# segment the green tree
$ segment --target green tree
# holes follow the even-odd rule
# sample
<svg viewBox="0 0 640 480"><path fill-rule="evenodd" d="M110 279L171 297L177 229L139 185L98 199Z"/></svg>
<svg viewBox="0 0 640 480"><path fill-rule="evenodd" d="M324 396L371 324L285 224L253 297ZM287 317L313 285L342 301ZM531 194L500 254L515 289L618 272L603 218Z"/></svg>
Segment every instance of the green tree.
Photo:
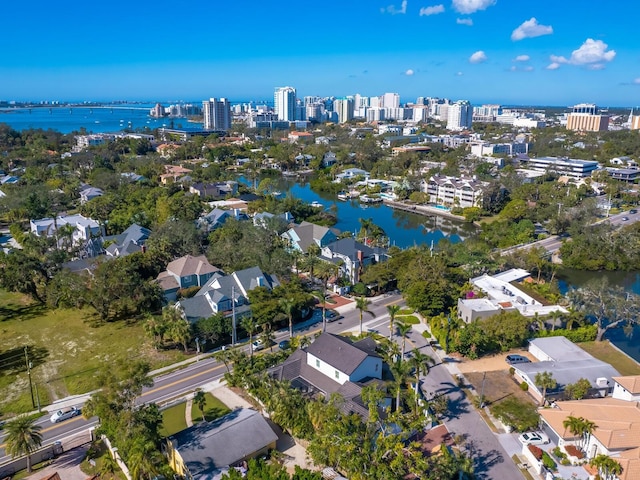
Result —
<svg viewBox="0 0 640 480"><path fill-rule="evenodd" d="M375 317L374 313L369 310L369 305L372 303L365 297L360 296L356 300L356 308L359 312L359 319L360 335L364 334L363 333L363 313L367 313L373 317Z"/></svg>
<svg viewBox="0 0 640 480"><path fill-rule="evenodd" d="M588 379L582 378L575 382L576 383L566 385L565 389L565 393L568 398L578 400L585 398L591 388L591 383Z"/></svg>
<svg viewBox="0 0 640 480"><path fill-rule="evenodd" d="M406 340L412 328L411 324L405 323L400 321L396 321L396 326L398 334L402 339L400 361L404 361L405 350L406 344Z"/></svg>
<svg viewBox="0 0 640 480"><path fill-rule="evenodd" d="M199 388L195 392L193 398L193 404L197 407L201 414L203 423L205 420L205 415L204 410L206 403L206 397L204 392Z"/></svg>
<svg viewBox="0 0 640 480"><path fill-rule="evenodd" d="M6 451L14 458L22 456L26 456L27 462L27 471L32 473L31 455L42 446L42 441L41 426L35 424L36 418L26 415L22 415L7 423L4 428L5 432L5 437Z"/></svg>
<svg viewBox="0 0 640 480"><path fill-rule="evenodd" d="M433 358L417 349L414 349L411 354L410 365L414 369L416 378L415 387L415 393L418 394L419 383L420 379L423 374L426 375L430 372L430 365L433 365L435 363Z"/></svg>
<svg viewBox="0 0 640 480"><path fill-rule="evenodd" d="M288 298L280 298L279 304L281 308L283 313L287 316L288 320L289 328L289 332L290 338L293 338L293 315L297 308L297 304L294 298L290 297Z"/></svg>
<svg viewBox="0 0 640 480"><path fill-rule="evenodd" d="M258 325L254 318L250 316L248 316L241 319L241 327L246 331L249 336L249 345L252 345L253 341L253 335L257 332ZM253 348L250 348L250 353L251 359L253 356Z"/></svg>
<svg viewBox="0 0 640 480"><path fill-rule="evenodd" d="M547 371L543 371L545 372L540 372L535 375L534 380L535 385L541 388L541 405L545 404L547 390L556 388L557 384L556 380L553 377L552 373Z"/></svg>
<svg viewBox="0 0 640 480"><path fill-rule="evenodd" d="M622 473L622 468L620 464L614 459L604 454L600 454L590 460L589 465L593 467L597 468L600 476L604 480L612 480Z"/></svg>
<svg viewBox="0 0 640 480"><path fill-rule="evenodd" d="M177 318L169 324L168 332L170 336L173 341L180 344L185 352L188 350L188 343L192 340L193 336L193 332L190 323L185 319L181 318Z"/></svg>

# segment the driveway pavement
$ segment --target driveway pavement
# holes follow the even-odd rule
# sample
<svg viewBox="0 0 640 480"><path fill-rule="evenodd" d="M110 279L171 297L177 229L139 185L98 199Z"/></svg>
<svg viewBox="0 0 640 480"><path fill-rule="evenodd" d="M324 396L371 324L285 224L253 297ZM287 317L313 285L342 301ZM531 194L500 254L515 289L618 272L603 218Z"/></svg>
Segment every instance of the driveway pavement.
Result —
<svg viewBox="0 0 640 480"><path fill-rule="evenodd" d="M60 478L64 480L86 480L89 476L80 470L80 465L85 457L88 448L88 444L63 453L59 457L55 458L50 465L33 473L29 476L24 478L32 480L40 480L49 477L57 472Z"/></svg>

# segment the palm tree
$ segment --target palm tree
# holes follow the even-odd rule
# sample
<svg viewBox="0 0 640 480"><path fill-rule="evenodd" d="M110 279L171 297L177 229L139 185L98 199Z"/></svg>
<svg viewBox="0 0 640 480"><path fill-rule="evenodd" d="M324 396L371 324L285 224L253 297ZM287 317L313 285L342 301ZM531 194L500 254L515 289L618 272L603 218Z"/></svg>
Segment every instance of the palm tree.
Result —
<svg viewBox="0 0 640 480"><path fill-rule="evenodd" d="M546 393L548 389L552 389L556 387L557 383L553 376L551 372L545 371L536 374L534 380L535 385L542 389L541 394L541 406L544 405L546 398Z"/></svg>
<svg viewBox="0 0 640 480"><path fill-rule="evenodd" d="M203 423L205 420L205 415L204 410L206 403L206 397L204 392L199 388L195 390L195 393L193 399L193 403L194 403L201 413Z"/></svg>
<svg viewBox="0 0 640 480"><path fill-rule="evenodd" d="M249 336L249 345L251 346L253 342L253 336L256 331L258 326L256 321L253 317L250 316L242 318L241 323L242 328L246 331ZM253 349L254 348L250 348L250 357L253 358Z"/></svg>
<svg viewBox="0 0 640 480"><path fill-rule="evenodd" d="M400 306L396 304L392 304L394 305L388 305L387 308L388 313L390 318L389 331L389 338L390 342L392 340L393 332L393 328L396 314L401 310Z"/></svg>
<svg viewBox="0 0 640 480"><path fill-rule="evenodd" d="M396 324L398 335L402 337L401 354L400 360L403 361L405 353L406 339L408 335L412 328L411 324L406 323L398 321Z"/></svg>
<svg viewBox="0 0 640 480"><path fill-rule="evenodd" d="M583 438L582 443L582 448L585 453L589 443L590 438L594 431L598 426L592 421L583 418L582 433Z"/></svg>
<svg viewBox="0 0 640 480"><path fill-rule="evenodd" d="M279 305L285 315L287 315L289 322L289 332L290 338L293 338L293 314L297 306L295 299L290 297L288 298L281 298L279 301Z"/></svg>
<svg viewBox="0 0 640 480"><path fill-rule="evenodd" d="M32 473L31 458L31 454L40 448L42 444L41 426L35 424L35 418L26 415L22 415L7 423L4 428L5 434L6 451L14 458L26 455L27 463L27 471Z"/></svg>
<svg viewBox="0 0 640 480"><path fill-rule="evenodd" d="M326 331L326 302L327 288L327 284L333 272L333 266L326 262L322 262L319 269L318 276L322 281L323 289L322 312L322 332Z"/></svg>
<svg viewBox="0 0 640 480"><path fill-rule="evenodd" d="M418 391L419 380L423 372L426 376L429 373L430 367L429 365L435 363L432 357L417 350L413 350L411 360L410 358L410 363L416 374L416 381L415 388L416 394Z"/></svg>
<svg viewBox="0 0 640 480"><path fill-rule="evenodd" d="M309 268L310 279L312 284L314 283L314 268L320 260L318 257L321 251L320 247L314 243L307 248L307 264Z"/></svg>
<svg viewBox="0 0 640 480"><path fill-rule="evenodd" d="M400 400L401 390L406 381L409 374L410 367L408 364L401 361L399 361L389 365L391 370L394 378L394 386L396 389L396 412L400 407Z"/></svg>
<svg viewBox="0 0 640 480"><path fill-rule="evenodd" d="M369 310L368 307L371 303L366 297L361 296L356 299L356 307L359 311L359 315L360 337L363 333L363 313L367 313L374 317L375 317L374 313Z"/></svg>
<svg viewBox="0 0 640 480"><path fill-rule="evenodd" d="M563 427L569 430L571 434L577 437L582 437L583 431L584 422L584 418L580 417L568 416L563 422Z"/></svg>
<svg viewBox="0 0 640 480"><path fill-rule="evenodd" d="M192 337L192 332L191 325L186 319L180 318L169 326L169 332L172 340L176 342L181 344L185 352L186 352L188 348L188 344Z"/></svg>
<svg viewBox="0 0 640 480"><path fill-rule="evenodd" d="M611 480L615 478L622 473L622 468L620 464L615 460L604 454L599 454L590 461L590 466L597 468L600 476L604 480Z"/></svg>
<svg viewBox="0 0 640 480"><path fill-rule="evenodd" d="M160 473L159 469L159 465L162 455L154 443L143 438L143 436L135 439L128 453L127 462L131 475L135 479L149 479Z"/></svg>

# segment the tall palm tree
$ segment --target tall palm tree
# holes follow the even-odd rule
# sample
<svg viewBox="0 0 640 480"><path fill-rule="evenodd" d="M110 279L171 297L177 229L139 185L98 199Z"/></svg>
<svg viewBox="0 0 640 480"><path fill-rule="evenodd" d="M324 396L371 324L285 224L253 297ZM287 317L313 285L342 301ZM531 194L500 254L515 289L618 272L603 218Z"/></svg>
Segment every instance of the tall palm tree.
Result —
<svg viewBox="0 0 640 480"><path fill-rule="evenodd" d="M241 323L242 328L246 331L249 336L249 345L251 346L253 342L253 336L256 331L258 326L256 320L251 316L242 318ZM250 348L250 357L253 358L253 348Z"/></svg>
<svg viewBox="0 0 640 480"><path fill-rule="evenodd" d="M7 423L4 428L5 434L6 451L14 458L26 455L27 463L27 471L32 473L31 458L32 453L39 449L42 444L41 426L35 424L35 418L26 415L22 415Z"/></svg>
<svg viewBox="0 0 640 480"><path fill-rule="evenodd" d="M322 262L319 266L317 276L322 280L323 290L322 313L322 332L326 331L326 304L327 288L327 284L333 272L333 266L326 262Z"/></svg>
<svg viewBox="0 0 640 480"><path fill-rule="evenodd" d="M582 443L582 448L585 453L589 443L590 438L594 431L598 426L592 421L583 418L582 433L583 438Z"/></svg>
<svg viewBox="0 0 640 480"><path fill-rule="evenodd" d="M612 480L622 473L622 468L620 464L615 460L608 456L603 454L599 454L590 461L590 466L597 468L600 476L604 480Z"/></svg>
<svg viewBox="0 0 640 480"><path fill-rule="evenodd" d="M541 388L541 406L544 405L546 398L546 393L548 389L552 389L557 386L557 382L553 377L552 372L547 371L536 373L534 380L535 385Z"/></svg>
<svg viewBox="0 0 640 480"><path fill-rule="evenodd" d="M292 297L286 298L287 297L279 299L279 305L285 315L287 315L289 323L289 332L290 338L293 338L293 314L297 306L296 301Z"/></svg>
<svg viewBox="0 0 640 480"><path fill-rule="evenodd" d="M318 257L321 251L320 247L314 243L307 248L307 264L309 268L310 279L312 284L314 283L314 267L321 261Z"/></svg>
<svg viewBox="0 0 640 480"><path fill-rule="evenodd" d="M428 374L430 369L430 365L435 363L432 357L417 350L413 350L411 360L410 358L410 363L416 374L416 382L415 387L416 395L418 392L419 380L423 372L426 376Z"/></svg>
<svg viewBox="0 0 640 480"><path fill-rule="evenodd" d="M363 313L367 313L373 317L376 315L368 309L368 308L371 303L366 297L361 296L356 299L356 307L359 311L359 319L360 335L364 334L363 333Z"/></svg>
<svg viewBox="0 0 640 480"><path fill-rule="evenodd" d="M131 475L135 479L151 479L161 472L159 466L162 459L162 455L154 443L141 437L135 439L129 450L127 458L127 462Z"/></svg>
<svg viewBox="0 0 640 480"><path fill-rule="evenodd" d="M401 361L399 361L389 365L391 370L394 378L394 386L396 389L396 411L400 409L401 393L401 389L405 384L410 371L410 367L408 364Z"/></svg>
<svg viewBox="0 0 640 480"><path fill-rule="evenodd" d="M400 361L404 360L406 341L408 335L412 328L413 325L399 321L396 322L396 326L398 334L402 339L401 350L401 354Z"/></svg>
<svg viewBox="0 0 640 480"><path fill-rule="evenodd" d="M204 391L202 391L199 387L195 392L193 399L193 405L194 403L201 413L203 423L205 420L205 415L204 410L206 403L206 397Z"/></svg>
<svg viewBox="0 0 640 480"><path fill-rule="evenodd" d="M388 313L390 318L389 331L389 340L392 341L394 322L395 322L395 318L397 314L401 309L400 305L394 304L392 305L388 305L387 308Z"/></svg>
<svg viewBox="0 0 640 480"><path fill-rule="evenodd" d="M582 437L584 424L584 418L581 417L567 416L563 422L563 427L569 430L569 432L577 437Z"/></svg>

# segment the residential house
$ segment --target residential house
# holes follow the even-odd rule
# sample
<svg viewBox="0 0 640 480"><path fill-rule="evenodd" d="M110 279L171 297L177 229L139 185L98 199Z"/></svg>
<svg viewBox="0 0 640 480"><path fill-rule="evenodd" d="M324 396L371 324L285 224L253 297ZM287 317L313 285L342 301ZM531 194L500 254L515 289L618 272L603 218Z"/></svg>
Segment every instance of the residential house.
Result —
<svg viewBox="0 0 640 480"><path fill-rule="evenodd" d="M46 218L30 221L30 231L37 236L43 236L50 237L55 235L57 231L64 227L69 227L72 231L72 240L75 246L82 245L92 239L104 236L104 229L97 221L79 214L74 215L61 216L54 218Z"/></svg>
<svg viewBox="0 0 640 480"><path fill-rule="evenodd" d="M564 401L559 401L554 404L555 408L540 409L542 428L552 441L562 447L573 444L583 445L588 460L593 458L600 454L610 456L622 466L622 473L615 477L620 480L635 480L640 478L640 403L636 401L627 401L608 397L595 399ZM586 419L594 423L595 427L592 433L588 435L586 445L583 444L583 437L574 435L563 423L570 417Z"/></svg>
<svg viewBox="0 0 640 480"><path fill-rule="evenodd" d="M167 185L178 181L193 171L191 170L180 166L170 165L164 165L165 173L160 175L160 180L163 185Z"/></svg>
<svg viewBox="0 0 640 480"><path fill-rule="evenodd" d="M249 218L247 214L237 209L229 210L224 210L216 207L211 211L201 216L196 222L197 226L209 232L210 232L223 225L227 219L232 218L239 220L246 220Z"/></svg>
<svg viewBox="0 0 640 480"><path fill-rule="evenodd" d="M140 175L133 172L125 172L120 174L123 181L132 182L130 183L141 182L147 179L145 177L141 175Z"/></svg>
<svg viewBox="0 0 640 480"><path fill-rule="evenodd" d="M198 182L190 186L189 190L192 194L197 195L202 198L221 198L226 196L235 194L237 191L237 182L226 182L206 183Z"/></svg>
<svg viewBox="0 0 640 480"><path fill-rule="evenodd" d="M324 153L321 165L324 168L330 167L337 163L337 158L335 153L331 151Z"/></svg>
<svg viewBox="0 0 640 480"><path fill-rule="evenodd" d="M102 189L96 187L92 187L86 184L79 192L80 196L80 204L84 204L93 199L102 196L104 193Z"/></svg>
<svg viewBox="0 0 640 480"><path fill-rule="evenodd" d="M370 175L370 173L364 170L357 168L349 168L336 175L336 181L349 180L359 177L364 177L366 180Z"/></svg>
<svg viewBox="0 0 640 480"><path fill-rule="evenodd" d="M381 358L376 352L376 342L369 337L353 343L349 338L324 332L306 348L297 350L281 364L269 370L269 375L275 379L288 381L294 387L311 396L319 393L328 398L331 394L338 393L345 399L342 408L346 413L357 413L364 417L368 417L368 408L361 396L362 388L369 385L381 386L383 363Z"/></svg>
<svg viewBox="0 0 640 480"><path fill-rule="evenodd" d="M160 284L163 290L166 299L169 301L175 300L178 289L184 289L196 286L202 287L216 273L221 270L210 264L204 255L196 256L186 255L168 263L166 270L158 275L157 280Z"/></svg>
<svg viewBox="0 0 640 480"><path fill-rule="evenodd" d="M636 375L632 376L627 376L613 377L614 382L614 386L612 394L613 398L630 401L640 402L640 375Z"/></svg>
<svg viewBox="0 0 640 480"><path fill-rule="evenodd" d="M486 274L471 279L470 283L478 290L485 294L487 298L471 299L458 299L458 316L468 324L479 318L486 318L502 311L518 310L521 314L527 317L533 317L537 315L543 317L550 315L554 312L568 313L566 309L559 305L544 305L517 287L516 282L522 281L530 277L530 273L522 269L512 269L493 275Z"/></svg>
<svg viewBox="0 0 640 480"><path fill-rule="evenodd" d="M293 215L289 211L281 214L275 215L268 212L262 212L256 213L253 217L253 223L255 226L259 226L263 228L267 228L270 219L275 219L282 222L286 225L293 223L294 219Z"/></svg>
<svg viewBox="0 0 640 480"><path fill-rule="evenodd" d="M119 235L116 235L104 237L104 244L109 243L109 244L105 249L106 256L117 257L122 257L139 251L143 251L144 244L151 234L151 230L134 223Z"/></svg>
<svg viewBox="0 0 640 480"><path fill-rule="evenodd" d="M288 141L291 143L314 143L314 136L312 133L308 132L293 131L288 134Z"/></svg>
<svg viewBox="0 0 640 480"><path fill-rule="evenodd" d="M312 244L322 248L336 241L340 232L336 229L317 225L309 222L303 221L299 225L295 225L281 235L283 239L289 242L290 247L295 250L300 252L305 253Z"/></svg>
<svg viewBox="0 0 640 480"><path fill-rule="evenodd" d="M360 279L360 275L365 267L372 264L382 262L388 260L388 252L386 248L378 247L370 247L350 237L348 237L333 242L321 248L320 258L331 263L338 264L342 274L348 278L351 284L359 283Z"/></svg>
<svg viewBox="0 0 640 480"><path fill-rule="evenodd" d="M250 313L248 292L257 287L264 287L271 290L280 284L276 276L266 274L258 266L234 272L230 275L225 275L222 271L215 272L194 297L183 299L176 303L176 308L180 309L186 319L193 322L201 318L206 318L221 312L228 318L235 313L236 317L240 317Z"/></svg>
<svg viewBox="0 0 640 480"><path fill-rule="evenodd" d="M617 370L607 363L595 358L572 342L562 336L530 339L529 352L540 361L513 365L515 370L514 376L518 381L528 383L528 392L538 400L542 400L542 392L540 387L535 384L536 375L543 372L550 372L557 383L557 388L547 390L547 394L556 397L561 396L567 385L572 384L583 378L587 379L591 383L590 396L605 396L613 391L613 378L619 376Z"/></svg>
<svg viewBox="0 0 640 480"><path fill-rule="evenodd" d="M209 480L218 479L231 467L236 466L247 460L266 454L275 447L278 437L264 417L256 410L240 408L212 422L201 422L167 439L166 452L170 466L179 478L194 480Z"/></svg>

